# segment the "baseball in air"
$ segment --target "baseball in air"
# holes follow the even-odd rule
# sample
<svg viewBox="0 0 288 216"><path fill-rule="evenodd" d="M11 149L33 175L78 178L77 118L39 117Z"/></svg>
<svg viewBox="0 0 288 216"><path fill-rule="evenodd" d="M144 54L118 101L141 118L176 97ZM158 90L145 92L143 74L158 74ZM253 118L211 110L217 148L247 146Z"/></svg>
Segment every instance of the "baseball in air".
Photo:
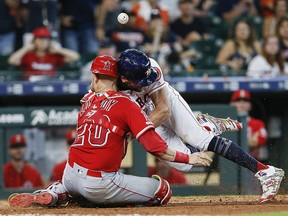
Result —
<svg viewBox="0 0 288 216"><path fill-rule="evenodd" d="M129 20L129 16L125 13L120 13L117 18L118 22L121 24L126 24Z"/></svg>

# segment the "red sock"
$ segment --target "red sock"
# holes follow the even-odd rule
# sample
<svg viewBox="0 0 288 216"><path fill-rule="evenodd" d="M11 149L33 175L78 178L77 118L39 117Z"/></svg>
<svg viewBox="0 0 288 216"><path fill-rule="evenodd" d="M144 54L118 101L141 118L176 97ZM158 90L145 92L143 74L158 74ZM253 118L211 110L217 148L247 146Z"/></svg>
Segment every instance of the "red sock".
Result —
<svg viewBox="0 0 288 216"><path fill-rule="evenodd" d="M269 168L268 165L264 165L264 164L258 161L257 162L257 171L263 170L264 169L268 169Z"/></svg>

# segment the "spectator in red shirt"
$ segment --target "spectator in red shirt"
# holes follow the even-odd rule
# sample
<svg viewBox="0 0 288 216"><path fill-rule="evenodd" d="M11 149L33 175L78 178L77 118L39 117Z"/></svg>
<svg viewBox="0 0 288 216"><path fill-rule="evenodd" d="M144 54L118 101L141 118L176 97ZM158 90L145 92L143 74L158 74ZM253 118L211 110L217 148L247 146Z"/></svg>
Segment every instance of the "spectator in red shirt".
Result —
<svg viewBox="0 0 288 216"><path fill-rule="evenodd" d="M171 184L185 185L189 185L189 183L185 175L181 172L175 169L170 167L167 163L156 158L155 159L155 167L149 167L148 172L148 176L151 176L155 174L158 175L166 180Z"/></svg>
<svg viewBox="0 0 288 216"><path fill-rule="evenodd" d="M51 182L60 181L62 180L63 173L67 162L67 160L61 162L57 164L56 164L52 170L51 176L50 178ZM70 148L70 147L73 143L75 139L76 135L76 130L74 129L70 130L69 130L66 135L66 139L67 147Z"/></svg>
<svg viewBox="0 0 288 216"><path fill-rule="evenodd" d="M149 23L151 19L151 16L150 16L153 10L158 10L160 13L162 19L165 26L169 26L169 13L167 9L165 8L165 4L162 4L158 1L160 0L140 0L139 2L135 4L132 8L132 11L135 15L136 13L136 27L137 27L141 30L146 31Z"/></svg>
<svg viewBox="0 0 288 216"><path fill-rule="evenodd" d="M80 57L78 53L74 51L60 47L55 46L51 41L51 33L47 28L41 27L34 29L33 34L34 38L32 43L25 46L21 48L12 54L8 60L8 63L23 68L24 72L23 78L26 80L35 81L45 78L54 76L56 72L56 68L59 66L63 66L65 63L78 61Z"/></svg>
<svg viewBox="0 0 288 216"><path fill-rule="evenodd" d="M238 90L233 93L230 104L236 107L238 114L247 113L247 133L249 152L253 157L262 162L266 162L268 159L268 151L266 147L266 143L268 135L264 122L262 120L253 118L254 117L249 116L249 112L250 112L252 108L251 97L250 92L245 90ZM246 188L247 194L251 195L255 195L261 193L261 187L259 181L255 180L254 175L248 175L249 184Z"/></svg>
<svg viewBox="0 0 288 216"><path fill-rule="evenodd" d="M24 136L20 134L16 134L11 136L9 144L9 153L11 160L3 165L4 186L7 188L13 188L30 189L38 187L43 187L44 185L43 180L42 182L41 176L38 170L26 162L24 158L26 147L26 141Z"/></svg>
<svg viewBox="0 0 288 216"><path fill-rule="evenodd" d="M266 143L268 136L265 124L262 120L258 119L256 119L248 115L247 122L248 126L247 130L248 134L248 143L250 151L250 154L258 160L260 161L264 161L268 159L267 157L266 144ZM239 114L243 113L247 113L248 114L251 110L252 109L251 98L250 92L245 90L239 90L235 92L234 92L231 99L231 105L235 106Z"/></svg>

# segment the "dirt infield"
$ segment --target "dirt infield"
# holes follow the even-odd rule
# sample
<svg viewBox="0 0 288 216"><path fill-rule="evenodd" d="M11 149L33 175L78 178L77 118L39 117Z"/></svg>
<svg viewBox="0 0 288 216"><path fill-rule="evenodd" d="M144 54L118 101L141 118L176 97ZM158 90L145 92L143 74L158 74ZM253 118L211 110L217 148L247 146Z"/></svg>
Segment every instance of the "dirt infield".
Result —
<svg viewBox="0 0 288 216"><path fill-rule="evenodd" d="M170 204L164 207L148 207L114 208L84 208L72 206L57 208L53 208L31 207L23 209L24 208L10 208L6 201L0 201L0 214L66 214L86 214L109 215L121 214L158 215L214 215L212 216L221 215L235 215L253 213L278 212L288 211L288 195L278 195L277 200L270 203L262 204L257 203L259 197L253 196L229 196L185 197L176 197L172 198Z"/></svg>

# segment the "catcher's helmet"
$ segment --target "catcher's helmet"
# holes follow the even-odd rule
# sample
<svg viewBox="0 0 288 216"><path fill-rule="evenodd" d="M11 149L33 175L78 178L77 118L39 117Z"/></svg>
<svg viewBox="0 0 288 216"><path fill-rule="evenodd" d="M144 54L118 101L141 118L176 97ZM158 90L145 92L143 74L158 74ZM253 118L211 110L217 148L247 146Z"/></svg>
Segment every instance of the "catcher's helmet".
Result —
<svg viewBox="0 0 288 216"><path fill-rule="evenodd" d="M95 74L102 74L110 76L117 78L118 77L117 72L117 63L115 59L111 56L107 55L103 55L101 56L97 56L93 61L90 71Z"/></svg>
<svg viewBox="0 0 288 216"><path fill-rule="evenodd" d="M157 78L158 74L156 70L151 66L151 64L150 60L146 54L139 50L133 49L128 49L124 51L123 51L120 56L117 62L118 72L119 75L124 77L133 82L143 87L151 85Z"/></svg>

